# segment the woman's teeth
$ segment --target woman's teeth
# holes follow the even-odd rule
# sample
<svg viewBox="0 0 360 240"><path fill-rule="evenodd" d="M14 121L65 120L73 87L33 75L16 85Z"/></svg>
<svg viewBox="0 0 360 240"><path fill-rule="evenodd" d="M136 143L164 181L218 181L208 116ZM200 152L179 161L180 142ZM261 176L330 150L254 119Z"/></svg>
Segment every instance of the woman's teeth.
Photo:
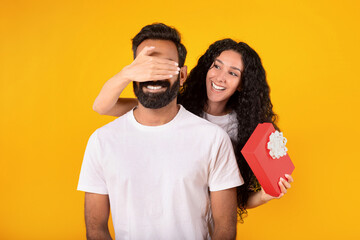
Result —
<svg viewBox="0 0 360 240"><path fill-rule="evenodd" d="M215 85L212 81L212 87L217 90L225 90L225 88L220 86Z"/></svg>

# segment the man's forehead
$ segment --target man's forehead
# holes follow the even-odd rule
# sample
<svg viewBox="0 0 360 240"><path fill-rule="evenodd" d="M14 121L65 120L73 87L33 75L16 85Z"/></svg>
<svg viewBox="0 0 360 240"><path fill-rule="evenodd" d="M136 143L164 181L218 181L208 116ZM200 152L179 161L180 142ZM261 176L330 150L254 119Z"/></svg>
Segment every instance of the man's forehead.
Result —
<svg viewBox="0 0 360 240"><path fill-rule="evenodd" d="M136 51L136 55L138 55L143 49L143 48L152 46L155 47L154 51L149 55L176 61L178 60L178 52L175 43L169 40L148 39L146 39L139 45Z"/></svg>

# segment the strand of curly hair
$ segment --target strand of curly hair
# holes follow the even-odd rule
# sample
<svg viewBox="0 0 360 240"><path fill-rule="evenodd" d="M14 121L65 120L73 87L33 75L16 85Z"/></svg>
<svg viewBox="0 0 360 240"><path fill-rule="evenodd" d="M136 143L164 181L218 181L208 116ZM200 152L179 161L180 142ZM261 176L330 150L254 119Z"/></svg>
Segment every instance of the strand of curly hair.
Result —
<svg viewBox="0 0 360 240"><path fill-rule="evenodd" d="M261 187L257 179L242 155L241 150L258 124L265 122L269 122L273 123L276 129L277 116L273 111L273 106L270 99L270 89L266 80L266 74L261 62L261 60L257 53L249 46L245 43L241 42L238 43L231 39L225 39L214 42L209 48L199 59L197 64L190 73L180 92L177 102L181 104L189 111L201 117L207 108L206 77L208 71L214 62L215 58L219 56L223 51L230 50L237 52L241 55L245 71L241 74L240 91L236 91L230 98L225 107L229 110L235 111L238 123L238 130L237 141L233 142L234 150L239 168L244 181L243 185L237 188L238 215L241 223L243 223L244 219L247 215L246 205L251 192L259 191Z"/></svg>

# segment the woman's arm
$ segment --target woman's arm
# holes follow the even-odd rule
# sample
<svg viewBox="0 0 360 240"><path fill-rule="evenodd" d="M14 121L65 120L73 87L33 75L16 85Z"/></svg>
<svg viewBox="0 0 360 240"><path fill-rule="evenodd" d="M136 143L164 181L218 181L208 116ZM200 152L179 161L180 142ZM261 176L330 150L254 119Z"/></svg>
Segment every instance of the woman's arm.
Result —
<svg viewBox="0 0 360 240"><path fill-rule="evenodd" d="M170 60L152 56L156 51L155 47L145 47L137 56L131 64L125 67L117 74L106 82L97 97L93 105L93 109L97 112L103 115L120 116L126 113L138 104L137 99L125 98L118 98L128 84L133 81L140 82L162 80L166 80L179 73L178 63Z"/></svg>
<svg viewBox="0 0 360 240"><path fill-rule="evenodd" d="M247 209L254 208L266 203L271 200L274 199L280 199L287 191L287 189L291 188L291 184L293 181L293 177L292 179L291 175L285 174L286 179L287 177L287 182L285 179L281 178L279 182L279 186L282 193L281 193L279 197L274 197L268 194L261 188L261 191L255 192L250 195L246 206Z"/></svg>
<svg viewBox="0 0 360 240"><path fill-rule="evenodd" d="M122 72L120 72L114 76L105 83L99 94L95 100L93 106L93 110L103 115L118 116L124 115L125 113L129 111L137 105L137 99L133 98L118 98L122 92L131 81L131 80L127 79L122 76Z"/></svg>

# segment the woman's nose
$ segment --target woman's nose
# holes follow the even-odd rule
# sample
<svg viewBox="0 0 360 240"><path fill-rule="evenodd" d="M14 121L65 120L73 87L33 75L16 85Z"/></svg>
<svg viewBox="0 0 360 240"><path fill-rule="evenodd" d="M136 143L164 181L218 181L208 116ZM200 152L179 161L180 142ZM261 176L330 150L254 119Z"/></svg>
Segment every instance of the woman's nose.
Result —
<svg viewBox="0 0 360 240"><path fill-rule="evenodd" d="M226 80L225 76L225 72L223 71L218 71L216 78L217 81L220 82L225 82Z"/></svg>

